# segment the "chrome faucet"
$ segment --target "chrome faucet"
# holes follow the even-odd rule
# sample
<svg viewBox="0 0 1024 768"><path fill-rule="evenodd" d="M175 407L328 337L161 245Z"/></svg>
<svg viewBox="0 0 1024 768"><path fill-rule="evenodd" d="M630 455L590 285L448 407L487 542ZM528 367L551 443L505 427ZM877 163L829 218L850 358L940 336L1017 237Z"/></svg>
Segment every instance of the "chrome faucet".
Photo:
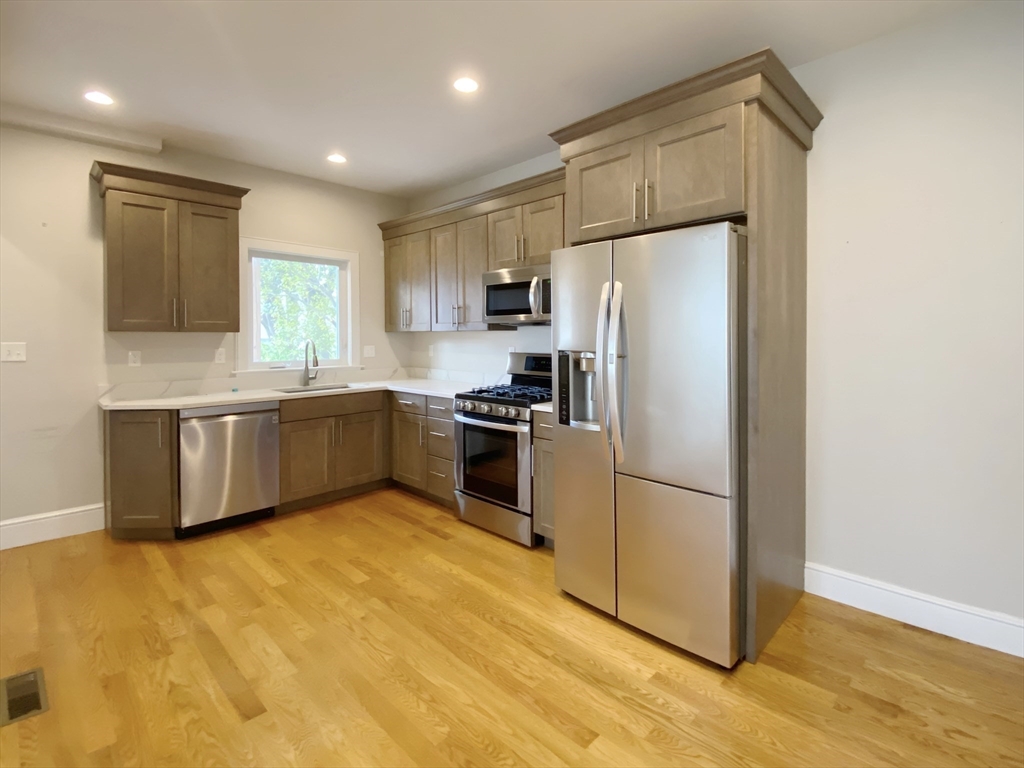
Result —
<svg viewBox="0 0 1024 768"><path fill-rule="evenodd" d="M301 381L301 386L309 386L311 382L317 378L319 373L318 367L319 366L315 343L311 340L305 341L304 358L304 366ZM310 369L309 356L311 345L313 356L313 369L312 374Z"/></svg>

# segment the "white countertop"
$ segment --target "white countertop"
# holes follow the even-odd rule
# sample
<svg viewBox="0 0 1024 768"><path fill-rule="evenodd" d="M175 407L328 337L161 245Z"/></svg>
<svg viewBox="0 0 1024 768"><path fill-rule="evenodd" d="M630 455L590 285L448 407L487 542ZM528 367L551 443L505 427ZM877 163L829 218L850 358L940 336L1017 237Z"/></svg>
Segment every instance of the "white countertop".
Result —
<svg viewBox="0 0 1024 768"><path fill-rule="evenodd" d="M228 391L198 395L131 400L114 400L105 395L98 403L103 410L174 410L267 401L277 401L369 391L391 391L451 398L457 393L471 389L479 384L433 379L402 379L389 381L352 383L345 389L315 390L293 393L287 393L272 389L256 389L236 391Z"/></svg>
<svg viewBox="0 0 1024 768"><path fill-rule="evenodd" d="M532 405L530 410L537 411L547 413L553 413L553 407L552 402L546 402Z"/></svg>

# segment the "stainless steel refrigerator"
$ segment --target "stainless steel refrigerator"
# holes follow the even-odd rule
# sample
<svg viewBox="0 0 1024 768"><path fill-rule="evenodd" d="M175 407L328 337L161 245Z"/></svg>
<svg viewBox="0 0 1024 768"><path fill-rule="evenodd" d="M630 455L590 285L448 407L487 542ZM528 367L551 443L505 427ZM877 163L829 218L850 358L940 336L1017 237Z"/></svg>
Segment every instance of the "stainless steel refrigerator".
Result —
<svg viewBox="0 0 1024 768"><path fill-rule="evenodd" d="M554 377L556 416L554 455L555 573L559 588L633 626L723 666L732 667L740 657L740 587L739 388L741 280L745 243L743 229L729 223L717 223L558 250L552 253Z"/></svg>

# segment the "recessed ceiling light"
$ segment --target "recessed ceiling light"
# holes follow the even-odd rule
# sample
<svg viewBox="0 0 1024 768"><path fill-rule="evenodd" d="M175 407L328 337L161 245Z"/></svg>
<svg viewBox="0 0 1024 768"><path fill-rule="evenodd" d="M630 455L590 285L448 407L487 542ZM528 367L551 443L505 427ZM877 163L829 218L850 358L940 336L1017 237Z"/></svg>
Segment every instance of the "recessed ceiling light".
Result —
<svg viewBox="0 0 1024 768"><path fill-rule="evenodd" d="M340 154L334 153L327 157L328 160L334 163L343 163L347 162L347 158Z"/></svg>
<svg viewBox="0 0 1024 768"><path fill-rule="evenodd" d="M456 90L467 93L476 91L479 87L477 82L471 78L463 77L456 80L453 85Z"/></svg>
<svg viewBox="0 0 1024 768"><path fill-rule="evenodd" d="M95 103L103 105L111 105L115 102L111 97L104 93L97 91L91 91L84 94L84 97L88 100Z"/></svg>

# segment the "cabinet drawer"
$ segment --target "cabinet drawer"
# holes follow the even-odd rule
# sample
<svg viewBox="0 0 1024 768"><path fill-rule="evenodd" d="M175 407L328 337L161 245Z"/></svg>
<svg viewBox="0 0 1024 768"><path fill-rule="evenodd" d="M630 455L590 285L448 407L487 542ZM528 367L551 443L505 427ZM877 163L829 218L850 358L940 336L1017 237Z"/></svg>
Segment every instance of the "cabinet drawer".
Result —
<svg viewBox="0 0 1024 768"><path fill-rule="evenodd" d="M427 414L426 401L427 399L425 395L412 394L399 392L391 392L390 396L392 409L395 411L423 415Z"/></svg>
<svg viewBox="0 0 1024 768"><path fill-rule="evenodd" d="M318 418L322 418L374 411L383 409L383 400L384 392L355 392L342 394L310 397L290 400L281 400L280 405L280 419L282 423Z"/></svg>
<svg viewBox="0 0 1024 768"><path fill-rule="evenodd" d="M553 439L554 433L554 414L538 411L532 411L533 429L533 437L536 438L549 440Z"/></svg>
<svg viewBox="0 0 1024 768"><path fill-rule="evenodd" d="M428 436L427 434L428 455L442 458L450 461L454 459L454 421L428 417L427 422Z"/></svg>
<svg viewBox="0 0 1024 768"><path fill-rule="evenodd" d="M427 492L446 501L454 501L454 462L429 455L427 462L428 471L427 476Z"/></svg>
<svg viewBox="0 0 1024 768"><path fill-rule="evenodd" d="M433 418L453 420L453 399L449 398L435 397L431 396L427 398L427 415Z"/></svg>

